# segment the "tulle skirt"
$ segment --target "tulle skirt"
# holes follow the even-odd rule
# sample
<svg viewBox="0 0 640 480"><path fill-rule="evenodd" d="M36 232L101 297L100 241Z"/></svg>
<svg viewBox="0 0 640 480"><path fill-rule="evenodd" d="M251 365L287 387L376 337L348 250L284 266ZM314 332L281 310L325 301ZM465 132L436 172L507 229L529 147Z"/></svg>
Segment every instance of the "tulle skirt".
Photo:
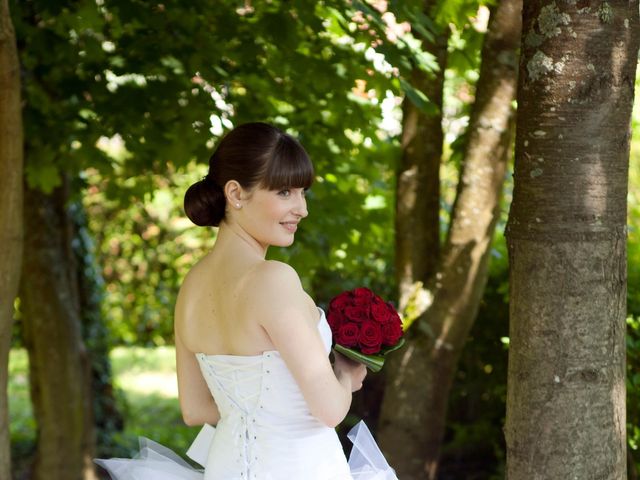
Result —
<svg viewBox="0 0 640 480"><path fill-rule="evenodd" d="M145 438L140 438L140 451L136 457L129 459L116 458L110 459L96 459L95 462L106 470L113 480L204 480L204 471L193 467L171 450L157 443ZM349 431L348 437L354 445L348 461L349 468L353 480L398 480L394 471L388 464L365 423L361 421ZM215 428L205 424L187 452L188 456L200 465L205 465Z"/></svg>

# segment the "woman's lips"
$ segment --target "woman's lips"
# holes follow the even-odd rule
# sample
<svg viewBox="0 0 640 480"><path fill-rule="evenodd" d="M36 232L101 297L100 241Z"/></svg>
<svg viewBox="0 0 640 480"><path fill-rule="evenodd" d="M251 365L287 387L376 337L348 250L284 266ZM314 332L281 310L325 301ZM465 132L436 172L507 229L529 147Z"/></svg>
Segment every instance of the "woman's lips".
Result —
<svg viewBox="0 0 640 480"><path fill-rule="evenodd" d="M281 222L281 225L290 232L292 233L296 232L297 228L297 222Z"/></svg>

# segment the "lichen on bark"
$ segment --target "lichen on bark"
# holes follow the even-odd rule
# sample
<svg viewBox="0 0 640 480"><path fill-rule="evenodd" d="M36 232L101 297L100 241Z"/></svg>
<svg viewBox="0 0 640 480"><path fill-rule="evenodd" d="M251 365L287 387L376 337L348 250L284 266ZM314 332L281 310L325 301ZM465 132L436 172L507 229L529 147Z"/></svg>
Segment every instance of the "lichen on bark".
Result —
<svg viewBox="0 0 640 480"><path fill-rule="evenodd" d="M570 21L570 16L565 13L560 13L555 2L542 8L538 17L537 21L540 32L544 37L549 38L554 37L560 34L561 30L560 26L565 25L569 25Z"/></svg>
<svg viewBox="0 0 640 480"><path fill-rule="evenodd" d="M527 64L527 72L530 80L535 81L552 72L561 73L565 66L564 59L554 63L552 58L548 56L540 50L538 50Z"/></svg>

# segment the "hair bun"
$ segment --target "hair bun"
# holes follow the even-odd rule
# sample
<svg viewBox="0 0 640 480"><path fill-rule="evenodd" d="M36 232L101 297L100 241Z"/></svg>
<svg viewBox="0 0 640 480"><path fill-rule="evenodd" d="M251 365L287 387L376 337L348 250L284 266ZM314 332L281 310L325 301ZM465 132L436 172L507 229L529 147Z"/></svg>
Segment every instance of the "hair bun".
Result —
<svg viewBox="0 0 640 480"><path fill-rule="evenodd" d="M198 226L218 226L225 215L226 199L222 188L208 176L191 185L185 194L184 203L184 210L189 219Z"/></svg>

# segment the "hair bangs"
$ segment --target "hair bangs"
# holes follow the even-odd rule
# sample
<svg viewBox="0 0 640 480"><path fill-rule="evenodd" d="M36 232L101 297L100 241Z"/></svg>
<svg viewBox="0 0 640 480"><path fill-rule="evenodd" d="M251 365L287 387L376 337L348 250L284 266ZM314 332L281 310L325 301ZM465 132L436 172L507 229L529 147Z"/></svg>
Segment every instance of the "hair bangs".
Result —
<svg viewBox="0 0 640 480"><path fill-rule="evenodd" d="M279 140L275 148L272 156L268 164L261 183L263 187L269 190L275 190L283 188L309 188L313 183L315 176L313 165L308 155L302 146L293 138L288 135L283 135Z"/></svg>

